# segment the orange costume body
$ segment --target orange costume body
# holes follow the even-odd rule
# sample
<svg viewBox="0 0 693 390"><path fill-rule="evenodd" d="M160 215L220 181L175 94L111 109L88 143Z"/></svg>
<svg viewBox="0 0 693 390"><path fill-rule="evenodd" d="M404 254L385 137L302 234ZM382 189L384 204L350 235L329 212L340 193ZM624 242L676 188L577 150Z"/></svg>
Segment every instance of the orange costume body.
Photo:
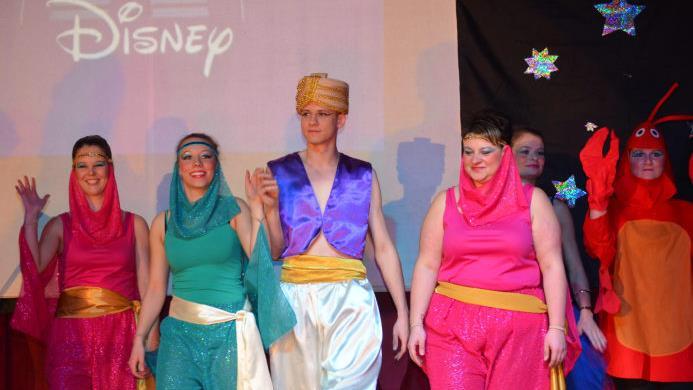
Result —
<svg viewBox="0 0 693 390"><path fill-rule="evenodd" d="M626 145L612 190L616 194L608 200L607 214L595 219L586 218L584 226L585 243L589 254L600 259L600 292L596 309L603 312L602 325L607 341L607 371L610 376L660 382L693 382L693 277L691 264L693 221L693 208L690 202L672 199L676 191L664 139L654 126L662 122L691 118L677 115L652 120L658 109L673 91L674 87L659 103L647 121L637 126ZM662 175L652 180L639 179L631 173L629 155L635 148L663 150L666 159ZM597 149L588 142L580 156L587 173L588 167L583 154L588 148ZM590 209L599 210L595 206L590 202ZM602 154L600 144L596 153Z"/></svg>
<svg viewBox="0 0 693 390"><path fill-rule="evenodd" d="M665 382L693 381L693 292L691 265L692 207L688 202L663 198L647 209L636 202L622 204L616 199L610 205L607 215L594 220L586 219L584 227L586 245L590 253L601 260L600 275L601 289L598 307L606 311L602 324L607 340L607 372L613 376L623 378L639 378L652 381Z"/></svg>

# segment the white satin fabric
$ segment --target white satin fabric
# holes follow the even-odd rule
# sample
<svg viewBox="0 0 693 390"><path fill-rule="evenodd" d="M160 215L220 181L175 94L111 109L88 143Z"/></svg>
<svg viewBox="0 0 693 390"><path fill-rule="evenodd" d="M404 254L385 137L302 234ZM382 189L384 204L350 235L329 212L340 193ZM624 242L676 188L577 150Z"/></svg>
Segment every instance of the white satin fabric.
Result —
<svg viewBox="0 0 693 390"><path fill-rule="evenodd" d="M270 350L270 359L274 389L280 390L356 389L360 390L375 389L381 365L382 324L375 296L367 279L327 283L309 283L303 284L281 283L282 290L293 308L297 318L297 324L291 332L273 344Z"/></svg>
<svg viewBox="0 0 693 390"><path fill-rule="evenodd" d="M237 350L237 390L268 390L272 389L272 383L263 346L253 313L251 312L244 312L243 318L236 320Z"/></svg>
<svg viewBox="0 0 693 390"><path fill-rule="evenodd" d="M273 388L261 339L253 312L242 310L232 313L210 306L184 300L174 296L169 309L169 316L186 322L204 325L208 325L236 320L237 362L237 390L269 390Z"/></svg>

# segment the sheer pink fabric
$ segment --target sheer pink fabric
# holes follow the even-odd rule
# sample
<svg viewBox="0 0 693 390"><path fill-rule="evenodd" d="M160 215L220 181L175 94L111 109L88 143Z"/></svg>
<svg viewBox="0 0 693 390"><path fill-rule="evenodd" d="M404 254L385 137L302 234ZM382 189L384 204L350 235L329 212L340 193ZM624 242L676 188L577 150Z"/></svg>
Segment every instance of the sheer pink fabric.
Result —
<svg viewBox="0 0 693 390"><path fill-rule="evenodd" d="M56 308L58 295L57 278L57 257L52 260L43 272L39 272L25 237L23 227L19 234L20 265L23 281L21 292L16 304L11 321L11 327L23 333L45 342L47 338Z"/></svg>
<svg viewBox="0 0 693 390"><path fill-rule="evenodd" d="M459 179L460 197L458 204L463 211L464 217L470 225L475 226L484 225L520 211L528 209L529 203L523 193L521 180L510 147L506 145L503 147L500 167L491 180L477 189L472 180L465 171L461 162Z"/></svg>
<svg viewBox="0 0 693 390"><path fill-rule="evenodd" d="M122 235L123 231L122 212L120 206L117 185L115 177L113 164L109 164L109 174L107 183L104 192L104 197L102 207L97 211L91 210L85 195L80 187L74 170L71 172L69 184L69 199L70 213L72 217L72 231L77 232L96 244L101 244L109 242Z"/></svg>

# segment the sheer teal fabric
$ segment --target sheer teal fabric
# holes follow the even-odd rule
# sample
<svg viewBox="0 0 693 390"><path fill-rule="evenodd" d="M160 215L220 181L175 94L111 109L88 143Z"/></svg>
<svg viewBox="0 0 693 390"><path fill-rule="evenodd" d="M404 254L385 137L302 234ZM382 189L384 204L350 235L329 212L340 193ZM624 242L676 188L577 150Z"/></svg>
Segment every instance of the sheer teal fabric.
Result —
<svg viewBox="0 0 693 390"><path fill-rule="evenodd" d="M269 349L270 345L293 328L296 323L296 318L292 308L282 291L277 277L274 271L271 258L269 244L262 225L258 233L253 251L245 273L245 288L257 322L264 348Z"/></svg>
<svg viewBox="0 0 693 390"><path fill-rule="evenodd" d="M171 214L169 226L175 236L181 238L192 238L202 236L214 228L227 223L241 211L238 204L226 182L220 163L217 162L213 180L209 188L203 197L194 203L190 203L185 195L179 174L179 169L177 161L174 165L170 187L169 206Z"/></svg>

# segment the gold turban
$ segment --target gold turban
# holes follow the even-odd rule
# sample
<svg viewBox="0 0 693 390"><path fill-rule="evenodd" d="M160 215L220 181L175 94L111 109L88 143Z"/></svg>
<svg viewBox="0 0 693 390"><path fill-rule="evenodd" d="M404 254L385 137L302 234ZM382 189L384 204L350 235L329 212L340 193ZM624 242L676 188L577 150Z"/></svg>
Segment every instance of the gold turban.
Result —
<svg viewBox="0 0 693 390"><path fill-rule="evenodd" d="M328 78L326 73L315 73L304 77L298 82L296 97L296 109L298 113L306 106L311 103L315 103L335 111L339 113L348 114L348 93L349 87L346 82L339 80Z"/></svg>

